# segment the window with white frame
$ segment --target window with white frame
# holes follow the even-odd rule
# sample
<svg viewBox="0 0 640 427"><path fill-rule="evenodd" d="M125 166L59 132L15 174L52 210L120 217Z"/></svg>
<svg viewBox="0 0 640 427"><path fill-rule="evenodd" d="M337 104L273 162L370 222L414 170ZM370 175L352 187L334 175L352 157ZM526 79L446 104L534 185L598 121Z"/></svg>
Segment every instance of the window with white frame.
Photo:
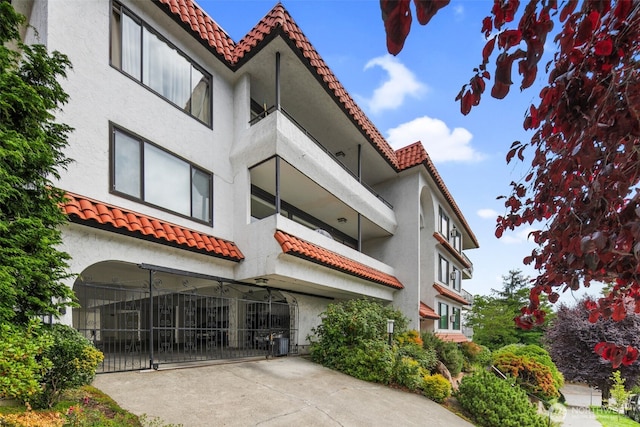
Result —
<svg viewBox="0 0 640 427"><path fill-rule="evenodd" d="M452 325L451 328L455 330L460 330L461 328L461 312L460 308L454 307L452 309L451 321Z"/></svg>
<svg viewBox="0 0 640 427"><path fill-rule="evenodd" d="M449 329L449 307L446 303L440 302L438 305L440 318L439 320L438 329Z"/></svg>
<svg viewBox="0 0 640 427"><path fill-rule="evenodd" d="M452 266L450 275L450 279L449 281L450 285L454 290L459 291L461 290L461 271L457 268L454 266Z"/></svg>
<svg viewBox="0 0 640 427"><path fill-rule="evenodd" d="M194 219L210 224L212 223L212 174L171 153L120 128L112 126L111 149L111 187L112 191L133 199Z"/></svg>
<svg viewBox="0 0 640 427"><path fill-rule="evenodd" d="M111 64L192 116L206 124L211 126L211 77L180 51L165 40L144 22L120 4L114 1L112 5L111 30Z"/></svg>
<svg viewBox="0 0 640 427"><path fill-rule="evenodd" d="M439 255L438 279L442 283L448 285L450 282L450 265L448 260L441 255Z"/></svg>

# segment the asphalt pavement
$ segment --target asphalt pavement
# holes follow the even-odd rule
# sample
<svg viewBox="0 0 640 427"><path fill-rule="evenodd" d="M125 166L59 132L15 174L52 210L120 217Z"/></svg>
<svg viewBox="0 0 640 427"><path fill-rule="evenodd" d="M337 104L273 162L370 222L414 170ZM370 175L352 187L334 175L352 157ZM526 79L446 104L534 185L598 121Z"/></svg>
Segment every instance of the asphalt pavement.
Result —
<svg viewBox="0 0 640 427"><path fill-rule="evenodd" d="M602 427L602 424L597 421L594 413L588 408L591 406L601 406L601 394L599 391L582 384L574 384L568 383L561 389L566 399L566 407L564 415L559 410L557 415L563 423L561 427Z"/></svg>
<svg viewBox="0 0 640 427"><path fill-rule="evenodd" d="M95 379L93 385L108 394L122 407L137 415L145 414L149 417L158 417L165 423L181 424L185 427L238 426L390 426L471 427L472 424L423 396L360 380L326 368L301 357L283 357L267 360L259 360L167 370L99 374Z"/></svg>

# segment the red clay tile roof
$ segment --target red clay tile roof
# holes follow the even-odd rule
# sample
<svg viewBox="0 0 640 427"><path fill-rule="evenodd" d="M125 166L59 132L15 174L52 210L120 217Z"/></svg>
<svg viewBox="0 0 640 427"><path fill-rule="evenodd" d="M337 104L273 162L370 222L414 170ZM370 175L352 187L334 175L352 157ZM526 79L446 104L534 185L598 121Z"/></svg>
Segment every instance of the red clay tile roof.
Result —
<svg viewBox="0 0 640 427"><path fill-rule="evenodd" d="M445 333L439 332L434 334L440 339L444 341L454 342L457 343L468 342L470 341L466 336L461 333Z"/></svg>
<svg viewBox="0 0 640 427"><path fill-rule="evenodd" d="M459 219L475 245L476 247L480 246L475 236L457 204L445 184L443 180L420 141L419 141L396 151L396 155L398 160L400 170L404 170L421 164L424 165L430 175Z"/></svg>
<svg viewBox="0 0 640 427"><path fill-rule="evenodd" d="M274 236L282 248L283 253L295 256L358 277L387 286L397 289L403 289L404 287L397 278L333 252L279 230L277 230Z"/></svg>
<svg viewBox="0 0 640 427"><path fill-rule="evenodd" d="M75 194L66 192L67 202L61 205L62 210L68 215L71 221L99 228L108 229L127 235L173 246L237 262L243 260L244 256L235 243L221 239L134 212L103 203Z"/></svg>
<svg viewBox="0 0 640 427"><path fill-rule="evenodd" d="M316 76L376 149L397 172L423 163L467 231L476 246L479 246L476 238L420 142L415 143L395 152L382 135L351 97L318 53L281 3L276 4L260 21L257 25L236 44L224 30L192 0L156 0L156 2L192 31L193 35L204 42L232 69L239 67L251 53L261 49L264 41L277 34L289 40L298 51L300 59L306 62L311 70L315 70Z"/></svg>
<svg viewBox="0 0 640 427"><path fill-rule="evenodd" d="M433 309L424 303L420 302L419 314L421 318L435 319L439 319L440 317Z"/></svg>
<svg viewBox="0 0 640 427"><path fill-rule="evenodd" d="M465 305L470 305L471 303L458 294L451 290L445 287L438 284L433 284L433 286L439 293L441 295L455 301Z"/></svg>
<svg viewBox="0 0 640 427"><path fill-rule="evenodd" d="M328 90L379 152L394 168L398 171L398 162L394 151L378 130L350 96L318 53L281 3L276 4L240 42L234 44L228 34L211 18L190 0L157 0L159 4L163 5L174 15L179 17L182 23L190 27L195 36L206 42L226 63L230 68L234 69L242 65L244 58L254 51L262 48L261 43L271 35L277 33L288 39L298 50L300 58L305 61Z"/></svg>
<svg viewBox="0 0 640 427"><path fill-rule="evenodd" d="M453 256L466 268L471 268L472 266L466 258L462 256L462 254L458 252L440 232L437 231L433 233L434 238Z"/></svg>

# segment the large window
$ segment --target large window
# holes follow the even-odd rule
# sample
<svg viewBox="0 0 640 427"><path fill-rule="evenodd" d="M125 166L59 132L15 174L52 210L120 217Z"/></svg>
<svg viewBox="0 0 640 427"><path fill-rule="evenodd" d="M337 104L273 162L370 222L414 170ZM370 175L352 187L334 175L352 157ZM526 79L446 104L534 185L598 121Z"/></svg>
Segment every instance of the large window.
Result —
<svg viewBox="0 0 640 427"><path fill-rule="evenodd" d="M439 314L440 316L438 328L441 329L449 329L449 307L447 304L440 302L438 306L439 306Z"/></svg>
<svg viewBox="0 0 640 427"><path fill-rule="evenodd" d="M212 223L212 174L140 138L115 127L112 127L111 156L112 167L111 180L111 187L113 191L155 206L207 223Z"/></svg>
<svg viewBox="0 0 640 427"><path fill-rule="evenodd" d="M202 122L211 125L211 77L178 50L163 39L142 21L118 3L113 1L111 33L111 64Z"/></svg>

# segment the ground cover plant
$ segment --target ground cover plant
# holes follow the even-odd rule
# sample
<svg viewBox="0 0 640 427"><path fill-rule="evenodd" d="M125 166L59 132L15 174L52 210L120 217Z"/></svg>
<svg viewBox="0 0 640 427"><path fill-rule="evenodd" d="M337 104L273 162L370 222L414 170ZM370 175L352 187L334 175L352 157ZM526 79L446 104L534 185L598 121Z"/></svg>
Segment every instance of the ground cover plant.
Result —
<svg viewBox="0 0 640 427"><path fill-rule="evenodd" d="M144 415L139 417L121 408L109 397L96 388L89 386L83 386L78 388L65 390L61 395L61 399L53 407L42 410L33 410L27 406L11 407L0 407L0 427L134 427L180 427L172 424L165 424L158 418L148 417Z"/></svg>

